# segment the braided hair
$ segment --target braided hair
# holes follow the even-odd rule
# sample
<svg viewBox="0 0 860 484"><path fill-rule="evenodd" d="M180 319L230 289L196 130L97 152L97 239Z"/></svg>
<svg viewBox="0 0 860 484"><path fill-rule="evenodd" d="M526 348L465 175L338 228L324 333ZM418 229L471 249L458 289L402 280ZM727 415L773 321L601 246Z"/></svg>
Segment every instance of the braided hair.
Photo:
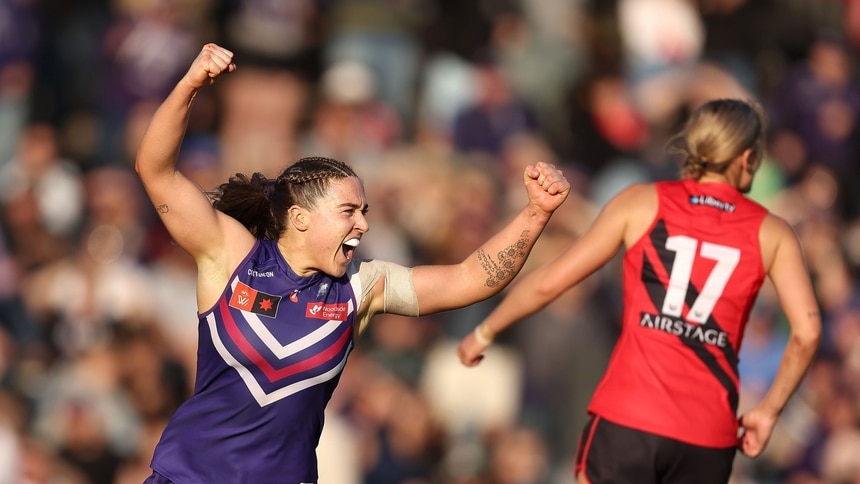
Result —
<svg viewBox="0 0 860 484"><path fill-rule="evenodd" d="M669 140L668 147L669 151L680 155L682 159L681 172L682 177L698 180L707 172L724 173L734 159L741 155L746 149L751 149L756 157L763 157L766 132L766 119L763 108L756 102L733 99L716 99L703 104L692 113L683 129Z"/></svg>
<svg viewBox="0 0 860 484"><path fill-rule="evenodd" d="M278 240L286 228L286 213L290 206L297 205L307 208L314 208L319 200L327 195L331 180L358 176L351 167L340 161L323 157L304 157L289 165L277 178L268 178L259 172L253 173L250 177L239 172L208 194L213 203L213 207L234 218L244 225L257 239Z"/></svg>

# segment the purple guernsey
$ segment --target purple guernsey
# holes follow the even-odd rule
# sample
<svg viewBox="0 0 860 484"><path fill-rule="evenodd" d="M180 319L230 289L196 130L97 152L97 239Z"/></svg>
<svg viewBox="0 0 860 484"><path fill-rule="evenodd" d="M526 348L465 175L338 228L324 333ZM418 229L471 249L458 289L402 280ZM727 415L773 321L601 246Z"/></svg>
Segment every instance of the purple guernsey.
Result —
<svg viewBox="0 0 860 484"><path fill-rule="evenodd" d="M152 463L153 470L178 484L221 483L288 484L317 483L316 447L322 431L325 408L337 384L352 347L356 299L348 276L334 278L322 273L301 278L291 270L279 252L276 242L260 240L234 273L228 286L213 308L199 315L199 345L194 395L180 407L170 421L155 451Z"/></svg>

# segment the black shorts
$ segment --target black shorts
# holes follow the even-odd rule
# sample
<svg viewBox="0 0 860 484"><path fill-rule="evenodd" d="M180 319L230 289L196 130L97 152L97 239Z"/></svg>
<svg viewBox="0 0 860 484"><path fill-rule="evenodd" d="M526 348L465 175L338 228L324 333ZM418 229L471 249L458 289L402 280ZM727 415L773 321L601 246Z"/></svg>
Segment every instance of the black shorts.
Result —
<svg viewBox="0 0 860 484"><path fill-rule="evenodd" d="M707 484L726 484L729 480L737 447L719 448L702 447L622 426L592 415L581 433L575 459L575 472L578 477L582 472L591 484L612 483L651 484L664 483Z"/></svg>

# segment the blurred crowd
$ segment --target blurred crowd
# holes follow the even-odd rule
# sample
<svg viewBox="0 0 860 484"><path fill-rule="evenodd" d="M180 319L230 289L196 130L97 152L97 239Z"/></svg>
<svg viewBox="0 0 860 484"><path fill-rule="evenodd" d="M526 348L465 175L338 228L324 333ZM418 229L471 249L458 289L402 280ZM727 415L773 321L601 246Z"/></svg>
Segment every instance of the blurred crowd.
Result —
<svg viewBox="0 0 860 484"><path fill-rule="evenodd" d="M543 160L563 167L575 190L555 215L523 271L552 259L583 231L607 199L629 183L676 178L678 164L664 153L664 143L691 109L714 97L742 97L761 101L770 118L768 154L750 196L791 222L802 240L823 313L824 339L817 361L783 415L767 451L759 459L736 458L734 484L860 484L860 76L860 1L842 0L0 0L0 484L126 484L143 482L154 445L172 412L190 393L194 380L197 324L194 263L169 239L132 170L136 147L150 117L205 42L214 41L234 51L238 71L198 94L179 161L181 170L208 191L236 172L276 174L290 161L311 154L350 162L366 182L371 230L359 247L360 255L411 265L460 261L526 202L521 173L525 164ZM478 368L462 368L454 353L457 343L498 302L495 298L465 309L417 319L380 315L358 343L331 403L319 452L322 484L572 484L572 460L588 402L618 334L620 270L612 263L539 313L502 334ZM772 290L765 286L749 322L740 356L741 412L762 396L778 367L788 328Z"/></svg>

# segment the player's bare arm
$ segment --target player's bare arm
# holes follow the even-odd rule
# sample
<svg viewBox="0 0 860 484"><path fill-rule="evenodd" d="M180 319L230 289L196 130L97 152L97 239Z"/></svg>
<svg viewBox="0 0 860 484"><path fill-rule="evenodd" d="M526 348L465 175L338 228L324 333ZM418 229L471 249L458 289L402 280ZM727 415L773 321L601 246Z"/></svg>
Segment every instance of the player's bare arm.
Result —
<svg viewBox="0 0 860 484"><path fill-rule="evenodd" d="M234 70L231 52L214 44L206 44L185 75L155 113L142 139L135 163L135 168L157 212L174 241L193 256L198 263L198 296L203 308L209 300L214 301L222 289L235 258L232 254L246 252L253 242L253 237L236 221L214 210L208 198L199 188L176 169L176 162L195 95L199 89L212 83L220 76ZM237 245L238 249L229 248L228 243Z"/></svg>
<svg viewBox="0 0 860 484"><path fill-rule="evenodd" d="M569 183L555 166L540 162L524 169L523 179L529 198L528 204L510 223L459 264L440 266L420 266L413 269L413 280L422 315L464 306L483 300L499 292L510 283L523 266L530 252L552 214L566 198L570 189Z"/></svg>
<svg viewBox="0 0 860 484"><path fill-rule="evenodd" d="M473 366L480 362L481 355L492 342L496 335L510 326L542 309L552 301L599 269L615 255L628 238L642 236L655 212L652 189L644 185L635 185L624 190L606 204L589 229L556 259L523 276L509 291L497 307L471 334L464 338L458 350L458 355L465 366Z"/></svg>
<svg viewBox="0 0 860 484"><path fill-rule="evenodd" d="M768 392L759 404L741 417L740 422L743 429L740 445L742 452L749 457L757 457L765 449L777 420L791 396L797 389L812 362L820 341L821 321L819 309L800 244L791 227L781 219L770 214L762 225L761 240L766 271L776 290L781 306L790 325L790 335L776 376Z"/></svg>

